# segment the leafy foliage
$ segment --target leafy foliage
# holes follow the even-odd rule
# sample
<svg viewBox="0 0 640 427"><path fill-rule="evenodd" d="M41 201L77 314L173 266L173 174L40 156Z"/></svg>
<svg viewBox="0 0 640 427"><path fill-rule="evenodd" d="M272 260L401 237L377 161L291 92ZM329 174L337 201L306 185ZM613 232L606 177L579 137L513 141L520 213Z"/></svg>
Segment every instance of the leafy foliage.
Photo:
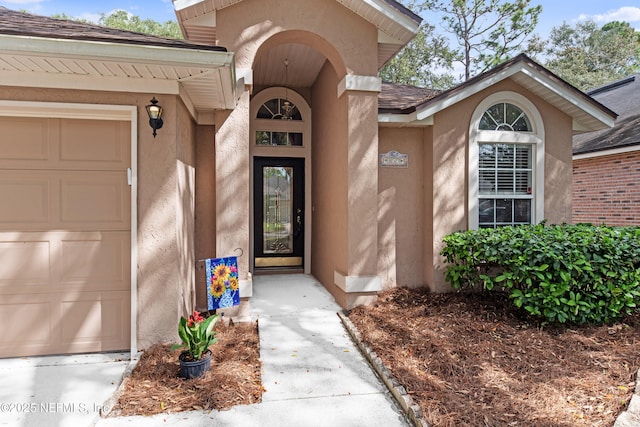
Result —
<svg viewBox="0 0 640 427"><path fill-rule="evenodd" d="M541 6L530 6L531 0L516 0L512 2L504 0L425 0L424 7L442 13L444 30L455 36L459 46L457 50L457 60L461 62L465 68L465 75L463 79L467 80L475 74L481 73L511 58L515 52L520 50L522 44L534 30L538 22L539 16L542 10Z"/></svg>
<svg viewBox="0 0 640 427"><path fill-rule="evenodd" d="M552 29L549 39L537 49L545 52L548 59L545 66L575 86L583 90L591 89L622 78L640 71L640 33L626 22L610 22L599 28L594 21L579 22L573 27L565 23Z"/></svg>
<svg viewBox="0 0 640 427"><path fill-rule="evenodd" d="M102 14L99 23L100 25L148 34L177 39L182 39L182 34L177 22L172 20L162 23L149 19L142 19L123 10L116 10L109 14Z"/></svg>
<svg viewBox="0 0 640 427"><path fill-rule="evenodd" d="M98 24L103 26L153 35L170 38L179 39L183 38L179 25L176 21L170 20L163 23L158 22L151 19L143 19L124 10L119 9L107 14L102 12ZM85 23L92 23L86 19L72 17L63 13L51 15L52 18L72 20Z"/></svg>
<svg viewBox="0 0 640 427"><path fill-rule="evenodd" d="M424 22L420 26L418 34L393 58L386 64L380 72L380 77L385 81L422 87L427 87L431 89L447 89L454 85L455 80L451 72L455 53L449 48L447 39L434 33L435 27Z"/></svg>
<svg viewBox="0 0 640 427"><path fill-rule="evenodd" d="M210 345L215 344L217 340L214 328L215 324L219 318L218 314L209 317L204 319L198 311L194 311L192 315L190 315L188 321L185 317L181 317L178 326L178 334L182 342L179 344L174 344L171 348L172 351L183 347L188 354L189 360L200 360L204 352L208 349Z"/></svg>
<svg viewBox="0 0 640 427"><path fill-rule="evenodd" d="M449 264L446 271L446 279L457 289L479 285L488 290L500 288L508 292L511 300L517 307L525 310L531 315L552 323L599 324L617 319L636 310L640 299L640 227L621 227L593 226L585 224L548 226L540 225L505 227L458 232L446 236L444 240L446 245L441 253Z"/></svg>

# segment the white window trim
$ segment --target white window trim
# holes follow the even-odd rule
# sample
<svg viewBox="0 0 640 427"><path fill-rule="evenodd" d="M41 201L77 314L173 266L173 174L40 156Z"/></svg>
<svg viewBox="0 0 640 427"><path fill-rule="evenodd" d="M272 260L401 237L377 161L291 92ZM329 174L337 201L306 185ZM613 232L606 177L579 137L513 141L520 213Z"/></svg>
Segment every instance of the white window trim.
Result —
<svg viewBox="0 0 640 427"><path fill-rule="evenodd" d="M544 179L545 145L544 125L540 113L533 103L521 94L509 91L501 91L493 94L481 101L474 111L469 128L469 152L468 175L469 182L468 193L468 228L474 230L479 228L479 221L478 217L479 209L478 203L479 199L479 173L478 168L479 152L478 143L532 144L534 190L531 223L536 224L544 219ZM533 128L533 132L490 131L477 129L485 111L493 105L502 102L509 103L517 106L528 116Z"/></svg>

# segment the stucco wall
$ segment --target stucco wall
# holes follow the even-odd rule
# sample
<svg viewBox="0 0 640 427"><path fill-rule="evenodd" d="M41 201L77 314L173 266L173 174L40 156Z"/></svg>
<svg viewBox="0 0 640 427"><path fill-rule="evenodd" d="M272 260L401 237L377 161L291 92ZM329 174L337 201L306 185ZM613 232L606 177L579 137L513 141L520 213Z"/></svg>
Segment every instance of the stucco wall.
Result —
<svg viewBox="0 0 640 427"><path fill-rule="evenodd" d="M164 109L164 125L153 138L144 106L148 104L152 94L100 92L83 91L9 87L0 87L3 99L48 102L95 103L98 98L100 103L116 105L133 105L138 107L138 202L137 234L138 256L137 269L138 291L138 312L137 327L139 348L144 348L156 342L177 340L177 322L184 309L180 290L182 285L189 282L191 274L178 248L177 224L182 228L183 221L179 220L177 207L183 199L179 194L177 161L178 157L178 128L182 123L179 119L185 116L178 112L183 108L176 96L155 94ZM193 157L190 153L190 136L184 135L184 147L181 143L182 162L187 165Z"/></svg>
<svg viewBox="0 0 640 427"><path fill-rule="evenodd" d="M450 287L444 280L444 266L439 253L443 246L442 241L443 237L452 232L467 228L467 199L468 177L467 169L468 149L468 132L471 115L477 103L473 102L457 104L452 107L437 114L433 126L432 163L432 180L430 184L432 195L432 223L425 226L430 227L434 241L425 243L432 245L431 259L427 261L433 265L433 276L424 278L432 291L441 292L449 291Z"/></svg>
<svg viewBox="0 0 640 427"><path fill-rule="evenodd" d="M324 54L337 67L344 62L346 69L337 69L341 78L346 71L361 75L375 75L377 71L377 32L376 28L345 7L334 1L296 0L295 4L278 0L246 0L217 11L216 30L219 44L236 53L235 61L237 66L243 68L251 68L257 51L262 47L267 49L277 44L286 43L302 43L307 44ZM310 33L320 35L321 38L309 37Z"/></svg>
<svg viewBox="0 0 640 427"><path fill-rule="evenodd" d="M180 272L178 285L180 294L181 310L184 315L191 313L195 306L196 295L195 289L195 185L196 125L183 103L179 99L176 105L176 127L177 131L176 148L177 197L176 210L176 232L179 268Z"/></svg>
<svg viewBox="0 0 640 427"><path fill-rule="evenodd" d="M216 214L216 249L215 256L228 256L238 254L235 248L240 248L243 252L244 256L238 258L238 269L239 279L244 280L248 278L250 253L249 248L250 212L250 173L251 167L249 145L249 92L244 92L240 98L236 107L232 112L216 112L215 152Z"/></svg>
<svg viewBox="0 0 640 427"><path fill-rule="evenodd" d="M195 229L195 255L197 261L214 256L216 252L216 241L215 176L215 126L197 126L196 131L196 156ZM203 262L196 262L196 307L203 309L207 307L206 280Z"/></svg>
<svg viewBox="0 0 640 427"><path fill-rule="evenodd" d="M384 288L399 286L417 287L424 284L423 266L425 241L424 234L425 225L424 214L425 191L424 186L424 128L383 128L379 128L379 155L394 150L409 156L409 168L398 168L380 167L378 173L378 264L379 274L382 279Z"/></svg>
<svg viewBox="0 0 640 427"><path fill-rule="evenodd" d="M314 125L312 132L313 143L312 147L313 193L312 208L312 273L334 296L339 301L345 302L345 295L333 284L335 268L345 272L348 270L347 233L348 206L347 201L347 138L346 105L344 99L338 100L336 88L338 77L330 64L325 64L317 79L312 91L312 120Z"/></svg>
<svg viewBox="0 0 640 427"><path fill-rule="evenodd" d="M630 152L573 160L573 223L585 222L597 225L601 224L614 225L640 225L640 151Z"/></svg>

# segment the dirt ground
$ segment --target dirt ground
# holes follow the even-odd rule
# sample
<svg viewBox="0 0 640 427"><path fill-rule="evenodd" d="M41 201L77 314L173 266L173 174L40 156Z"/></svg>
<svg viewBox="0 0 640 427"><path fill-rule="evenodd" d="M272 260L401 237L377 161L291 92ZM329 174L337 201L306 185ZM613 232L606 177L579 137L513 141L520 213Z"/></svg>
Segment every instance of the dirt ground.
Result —
<svg viewBox="0 0 640 427"><path fill-rule="evenodd" d="M192 410L224 410L236 405L257 403L261 402L263 390L260 377L261 363L259 359L259 340L257 323L228 325L218 322L216 327L218 342L210 347L212 353L211 370L199 379L185 380L178 377L179 369L178 357L181 350L170 351L170 344L153 346L146 350L124 386L124 390L109 416L150 415L154 414Z"/></svg>
<svg viewBox="0 0 640 427"><path fill-rule="evenodd" d="M540 327L516 312L505 298L493 293L470 295L455 294L439 295L430 294L425 290L396 289L382 293L376 306L356 308L348 315L368 345L378 354L392 374L407 390L420 406L425 419L431 426L604 426L611 427L619 413L625 409L632 395L640 360L640 316L631 317L618 324L598 327Z"/></svg>
<svg viewBox="0 0 640 427"><path fill-rule="evenodd" d="M459 294L433 295L422 289L410 290L401 288L382 293L376 306L356 308L348 314L365 341L381 358L389 370L421 407L424 417L431 426L538 426L542 427L597 426L611 427L619 413L625 410L632 395L640 359L640 316L629 317L619 324L597 327L541 327L518 313L505 298L493 293L470 295ZM192 380L179 379L178 350L171 352L168 345L157 345L144 352L111 415L144 415L191 410L225 410L235 405L261 402L263 390L260 377L259 343L257 323L225 326L220 322L217 326L219 342L211 347L213 354L211 369L203 378Z"/></svg>

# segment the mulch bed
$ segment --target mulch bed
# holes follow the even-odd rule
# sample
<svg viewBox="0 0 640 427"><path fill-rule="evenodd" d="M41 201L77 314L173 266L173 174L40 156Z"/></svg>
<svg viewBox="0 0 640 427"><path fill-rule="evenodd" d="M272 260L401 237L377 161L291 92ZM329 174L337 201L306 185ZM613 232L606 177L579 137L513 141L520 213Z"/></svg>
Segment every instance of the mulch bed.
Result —
<svg viewBox="0 0 640 427"><path fill-rule="evenodd" d="M542 327L518 313L505 297L495 293L473 294L431 294L426 290L400 288L383 292L375 306L354 308L349 315L364 340L378 355L389 370L420 406L424 418L431 426L591 426L612 426L620 412L625 410L632 395L640 360L640 316L629 317L617 325L578 327Z"/></svg>
<svg viewBox="0 0 640 427"><path fill-rule="evenodd" d="M236 405L252 404L261 402L263 389L260 376L261 364L259 357L259 340L257 323L228 325L218 321L216 327L218 342L210 347L212 351L211 370L202 377L197 379L185 380L178 377L179 369L178 357L181 350L170 351L170 344L164 345L157 344L144 351L138 363L124 385L123 391L109 416L151 415L161 413L172 413L190 410L224 410Z"/></svg>

